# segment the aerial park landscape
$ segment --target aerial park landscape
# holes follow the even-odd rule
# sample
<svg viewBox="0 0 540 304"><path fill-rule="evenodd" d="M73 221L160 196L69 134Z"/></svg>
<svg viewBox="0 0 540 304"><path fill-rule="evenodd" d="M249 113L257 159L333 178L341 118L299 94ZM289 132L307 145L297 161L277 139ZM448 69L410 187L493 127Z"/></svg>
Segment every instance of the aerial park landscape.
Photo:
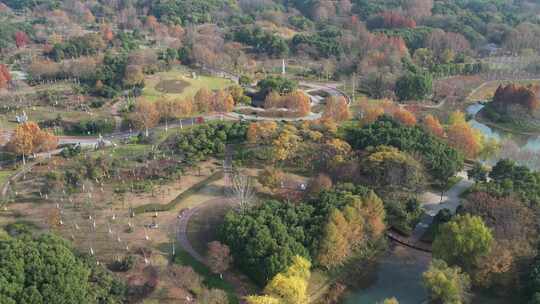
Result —
<svg viewBox="0 0 540 304"><path fill-rule="evenodd" d="M321 304L379 304L540 303L539 213L540 181L540 4L532 0L336 0L150 0L144 1L0 0L0 271L0 304L86 303Z"/></svg>

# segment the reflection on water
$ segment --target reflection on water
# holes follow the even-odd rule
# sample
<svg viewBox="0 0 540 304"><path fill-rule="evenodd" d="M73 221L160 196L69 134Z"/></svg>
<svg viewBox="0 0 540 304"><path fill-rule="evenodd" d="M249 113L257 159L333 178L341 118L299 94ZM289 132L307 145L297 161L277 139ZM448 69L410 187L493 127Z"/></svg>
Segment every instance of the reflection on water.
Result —
<svg viewBox="0 0 540 304"><path fill-rule="evenodd" d="M535 170L540 170L540 135L525 135L512 133L491 127L481 123L474 119L469 121L469 122L473 128L480 130L486 138L495 138L501 145L501 149L499 155L493 159L489 160L490 163L494 163L501 158L507 158L512 159ZM484 105L478 103L467 107L467 113L474 117L484 106Z"/></svg>
<svg viewBox="0 0 540 304"><path fill-rule="evenodd" d="M540 151L540 135L523 135L511 133L499 129L495 129L479 122L473 119L468 122L472 125L471 126L479 130L488 138L493 138L499 140L510 140L516 144L520 149L525 149L535 151L535 152ZM484 106L484 105L478 103L473 105L472 105L467 108L467 113L474 117Z"/></svg>
<svg viewBox="0 0 540 304"><path fill-rule="evenodd" d="M396 297L400 304L419 304L426 300L426 293L422 285L422 274L428 267L431 257L429 254L421 252L400 246L394 246L385 257L381 258L380 262L377 268L377 274L375 280L371 286L365 289L353 292L344 301L345 304L373 304L381 302L386 298Z"/></svg>

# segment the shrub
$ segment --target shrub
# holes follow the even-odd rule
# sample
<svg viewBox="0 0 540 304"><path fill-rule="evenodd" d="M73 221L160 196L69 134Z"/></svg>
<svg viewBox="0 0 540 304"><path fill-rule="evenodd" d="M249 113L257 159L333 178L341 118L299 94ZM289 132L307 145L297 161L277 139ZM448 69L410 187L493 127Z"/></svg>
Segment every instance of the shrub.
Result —
<svg viewBox="0 0 540 304"><path fill-rule="evenodd" d="M135 256L131 255L125 257L121 260L116 260L109 264L108 268L113 271L121 272L125 272L131 270L135 264L136 260Z"/></svg>

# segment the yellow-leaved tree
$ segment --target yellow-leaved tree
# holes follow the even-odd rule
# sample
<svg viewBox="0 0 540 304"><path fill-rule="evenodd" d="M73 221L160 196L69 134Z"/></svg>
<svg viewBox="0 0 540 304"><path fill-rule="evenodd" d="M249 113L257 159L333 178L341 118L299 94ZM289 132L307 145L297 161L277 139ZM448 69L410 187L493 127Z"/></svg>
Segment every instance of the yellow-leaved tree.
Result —
<svg viewBox="0 0 540 304"><path fill-rule="evenodd" d="M303 257L295 256L290 267L285 271L276 275L267 285L264 290L265 295L259 296L248 296L246 300L248 304L307 304L309 297L307 293L308 287L308 283L311 273L310 271L311 263Z"/></svg>
<svg viewBox="0 0 540 304"><path fill-rule="evenodd" d="M273 147L274 159L277 161L284 161L288 159L295 154L295 153L302 139L297 135L298 131L293 125L286 125L280 133L278 137L273 141Z"/></svg>

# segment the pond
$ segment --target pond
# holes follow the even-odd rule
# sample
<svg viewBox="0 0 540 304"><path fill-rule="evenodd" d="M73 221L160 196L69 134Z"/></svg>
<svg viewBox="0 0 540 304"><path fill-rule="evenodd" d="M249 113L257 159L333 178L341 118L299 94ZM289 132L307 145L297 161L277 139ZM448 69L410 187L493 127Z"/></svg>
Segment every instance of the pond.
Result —
<svg viewBox="0 0 540 304"><path fill-rule="evenodd" d="M512 159L523 165L527 166L534 170L540 170L540 135L529 135L513 133L483 124L475 119L468 121L472 127L480 131L487 138L491 138L495 139L502 145L498 155L487 161L492 164L502 158L507 158ZM477 103L467 107L467 114L473 117L485 106L481 103Z"/></svg>
<svg viewBox="0 0 540 304"><path fill-rule="evenodd" d="M391 246L391 248L387 255L381 258L378 265L376 275L368 288L361 290L352 291L345 299L344 304L370 304L381 303L385 298L396 297L400 304L419 304L426 300L427 295L422 285L422 273L427 269L432 255L398 245Z"/></svg>

